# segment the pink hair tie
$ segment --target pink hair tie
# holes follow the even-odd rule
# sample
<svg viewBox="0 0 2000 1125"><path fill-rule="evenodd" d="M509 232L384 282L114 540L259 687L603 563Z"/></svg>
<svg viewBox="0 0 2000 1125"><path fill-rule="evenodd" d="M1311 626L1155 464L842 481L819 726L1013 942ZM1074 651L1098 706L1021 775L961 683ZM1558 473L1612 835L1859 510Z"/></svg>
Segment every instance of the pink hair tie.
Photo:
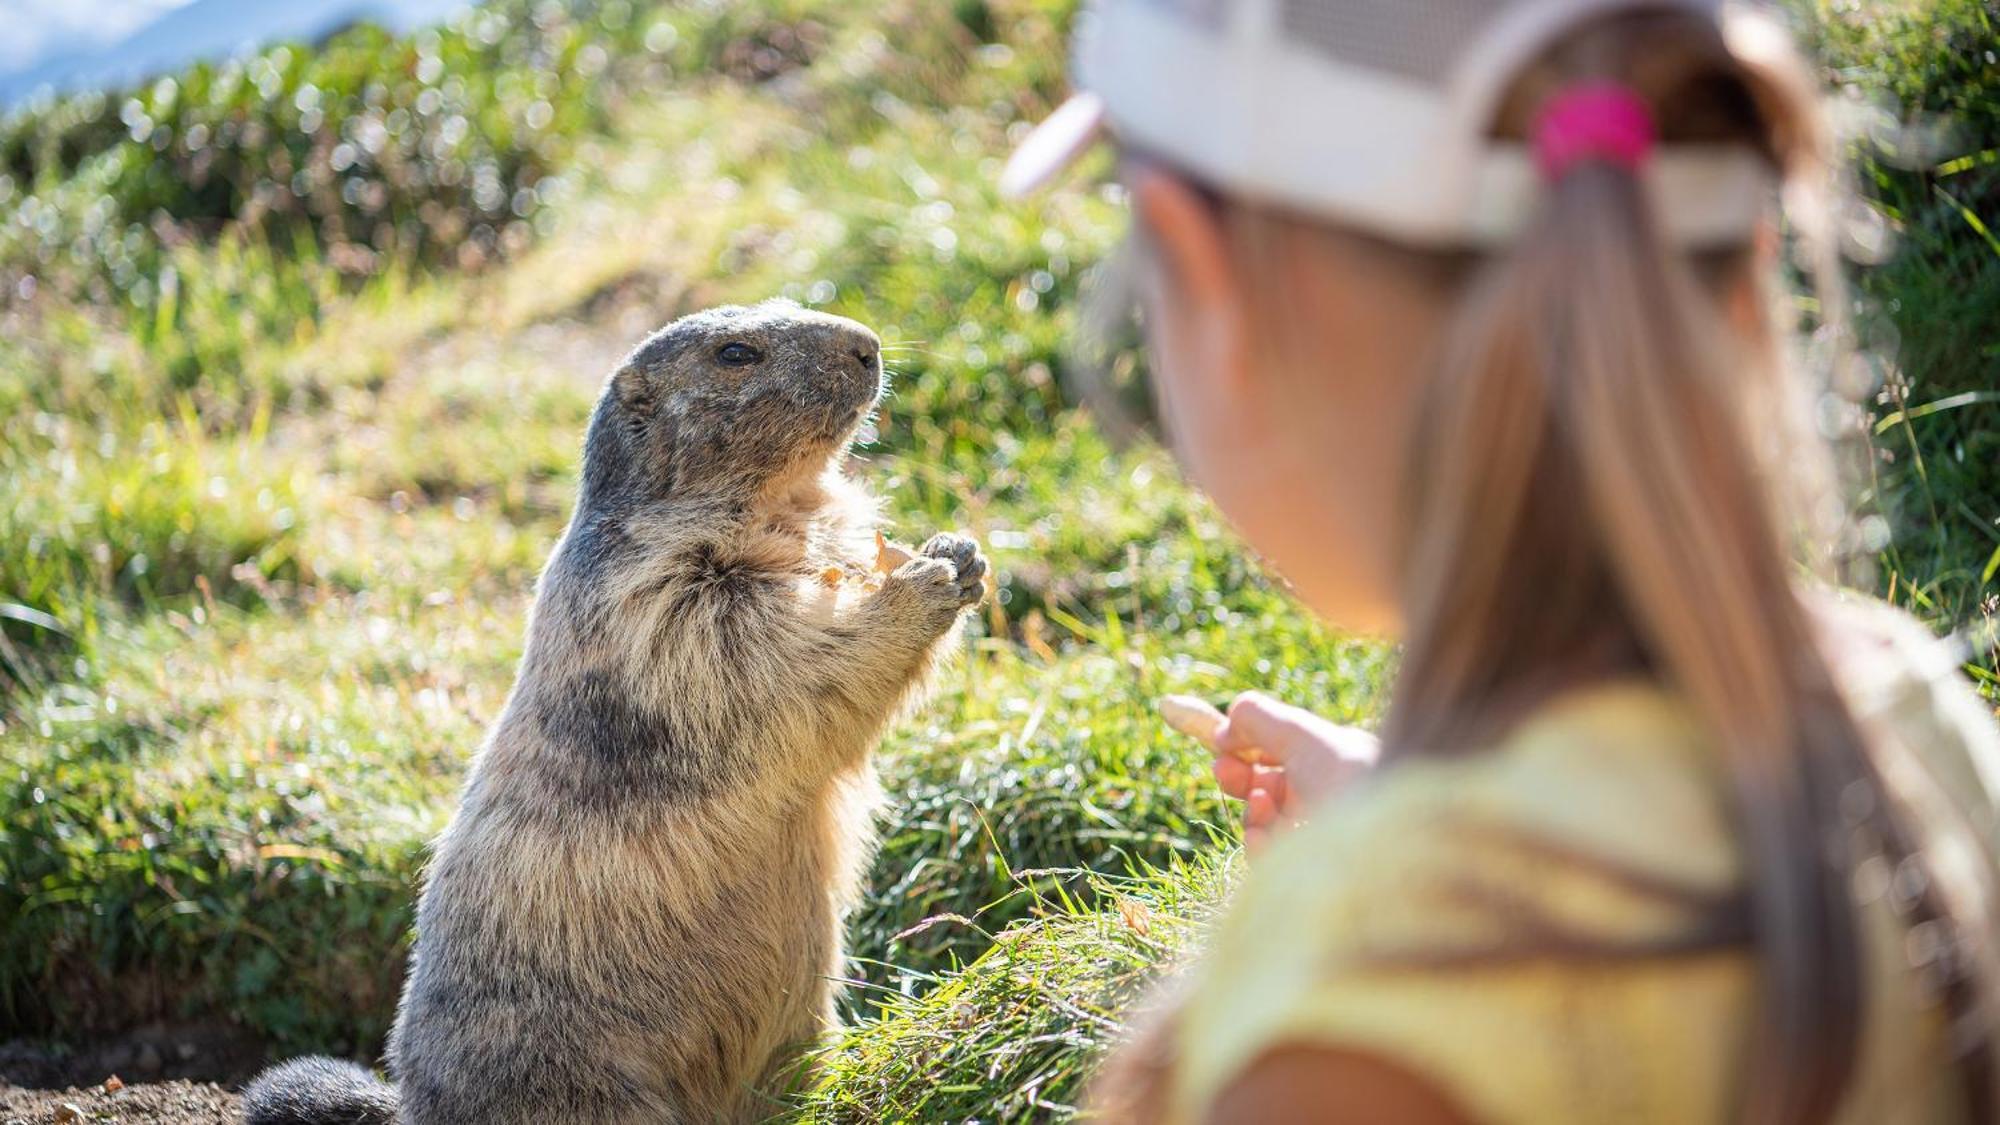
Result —
<svg viewBox="0 0 2000 1125"><path fill-rule="evenodd" d="M1576 85L1555 94L1542 107L1534 124L1533 141L1537 164L1548 182L1560 181L1578 162L1602 159L1635 174L1643 168L1655 144L1656 134L1650 110L1637 94L1621 84L1607 82Z"/></svg>

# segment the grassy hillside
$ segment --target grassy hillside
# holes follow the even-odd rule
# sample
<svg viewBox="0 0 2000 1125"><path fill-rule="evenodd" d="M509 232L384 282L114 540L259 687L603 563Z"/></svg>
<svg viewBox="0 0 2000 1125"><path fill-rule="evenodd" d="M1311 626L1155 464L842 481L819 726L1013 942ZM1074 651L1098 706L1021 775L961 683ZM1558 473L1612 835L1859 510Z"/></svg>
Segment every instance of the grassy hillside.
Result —
<svg viewBox="0 0 2000 1125"><path fill-rule="evenodd" d="M988 544L1003 590L932 707L893 734L883 752L892 805L867 904L853 922L855 1031L826 1050L827 1078L798 1111L819 1120L1059 1116L1151 965L1180 948L1225 879L1234 825L1192 751L1160 730L1148 702L1163 690L1219 695L1252 683L1352 722L1374 716L1391 655L1306 623L1155 451L1112 451L1059 381L1083 273L1118 237L1123 209L1088 177L1029 205L1001 204L990 185L1011 138L1058 97L1068 0L654 6L573 0L495 4L456 26L398 41L366 28L122 94L27 108L0 126L0 660L0 1027L69 1040L158 1018L229 1021L286 1051L373 1052L391 1014L423 844L447 816L465 761L508 689L533 576L567 516L579 433L600 379L644 331L689 308L782 294L875 324L889 344L896 391L856 469L885 497L901 538L964 526ZM1969 78L1945 62L1991 29L1976 3L1943 0L1903 19L1823 25L1835 73L1868 95L1952 115L1965 134L1927 164L1871 148L1865 170L1905 249L1865 274L1861 288L1902 339L1902 371L1879 407L1884 449L1870 497L1899 531L1882 556L1883 587L1946 629L1992 614L1999 538L1992 316L2000 258L1991 234L1999 93L1961 103Z"/></svg>

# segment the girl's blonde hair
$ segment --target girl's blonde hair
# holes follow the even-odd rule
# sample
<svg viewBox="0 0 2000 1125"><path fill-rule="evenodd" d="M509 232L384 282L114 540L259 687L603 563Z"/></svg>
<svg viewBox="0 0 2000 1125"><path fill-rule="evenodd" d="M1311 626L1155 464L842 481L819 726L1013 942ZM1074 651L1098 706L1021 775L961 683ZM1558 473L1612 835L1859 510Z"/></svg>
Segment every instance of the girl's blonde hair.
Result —
<svg viewBox="0 0 2000 1125"><path fill-rule="evenodd" d="M1924 866L1940 849L1983 861L1930 872L1912 924L1943 923L1955 936L1945 988L1974 1120L1994 1116L1992 1015L2000 971L1993 946L1994 872L1986 845L1939 801L1922 771L1899 768L1885 734L1862 730L1841 695L1801 588L1801 556L1840 540L1841 509L1812 407L1795 392L1774 305L1730 313L1760 287L1754 246L1688 255L1665 242L1640 179L1612 164L1583 163L1552 184L1538 220L1507 251L1488 257L1438 255L1228 200L1219 205L1262 303L1295 305L1279 255L1364 253L1433 281L1455 309L1423 394L1410 458L1407 539L1400 546L1406 653L1383 735L1387 760L1458 753L1494 744L1509 724L1579 671L1648 674L1680 692L1715 734L1734 786L1749 883L1743 895L1695 903L1709 921L1694 945L1751 942L1758 957L1764 1002L1741 1113L1750 1122L1819 1122L1834 1114L1854 1063L1865 1009L1862 938L1852 888L1856 865L1873 855ZM1663 142L1738 142L1759 148L1785 177L1796 220L1813 217L1827 151L1812 84L1781 30L1737 42L1708 21L1666 11L1604 18L1571 34L1521 74L1491 132L1525 140L1535 109L1553 92L1578 82L1615 80L1649 103ZM1828 254L1819 254L1822 333L1844 332ZM1293 308L1276 320L1310 325L1310 310ZM1804 243L1825 246L1824 232L1801 228ZM1834 560L1824 551L1807 563L1825 572Z"/></svg>

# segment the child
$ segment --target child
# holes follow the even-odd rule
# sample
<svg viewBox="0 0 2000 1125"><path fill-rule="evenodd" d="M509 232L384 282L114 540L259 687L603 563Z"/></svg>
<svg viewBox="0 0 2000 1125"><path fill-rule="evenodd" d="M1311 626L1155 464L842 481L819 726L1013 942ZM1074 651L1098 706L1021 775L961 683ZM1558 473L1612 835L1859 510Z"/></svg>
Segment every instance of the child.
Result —
<svg viewBox="0 0 2000 1125"><path fill-rule="evenodd" d="M1108 1063L1098 1101L1109 1118L1203 1122L1915 1122L1995 1120L1997 735L1990 715L1927 632L1880 604L1830 595L1797 556L1830 554L1842 532L1819 435L1799 417L1765 280L1776 270L1776 200L1805 199L1824 144L1811 87L1780 31L1761 13L1717 0L1104 0L1088 15L1078 52L1082 95L1030 137L1002 186L1032 187L1103 127L1117 140L1146 258L1141 279L1160 413L1188 472L1312 610L1338 625L1397 636L1405 654L1378 750L1368 737L1250 694L1215 737L1218 777L1270 840L1166 1016Z"/></svg>

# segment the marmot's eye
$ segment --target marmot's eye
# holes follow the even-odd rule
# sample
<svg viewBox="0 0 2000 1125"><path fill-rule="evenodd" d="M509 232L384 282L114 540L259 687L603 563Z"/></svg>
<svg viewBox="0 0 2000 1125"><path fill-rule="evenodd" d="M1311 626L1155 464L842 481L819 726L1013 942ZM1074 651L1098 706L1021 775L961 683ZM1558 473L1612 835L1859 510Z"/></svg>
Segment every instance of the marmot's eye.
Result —
<svg viewBox="0 0 2000 1125"><path fill-rule="evenodd" d="M761 360L762 356L754 347L740 343L730 343L721 347L716 354L718 361L727 366L748 366Z"/></svg>

